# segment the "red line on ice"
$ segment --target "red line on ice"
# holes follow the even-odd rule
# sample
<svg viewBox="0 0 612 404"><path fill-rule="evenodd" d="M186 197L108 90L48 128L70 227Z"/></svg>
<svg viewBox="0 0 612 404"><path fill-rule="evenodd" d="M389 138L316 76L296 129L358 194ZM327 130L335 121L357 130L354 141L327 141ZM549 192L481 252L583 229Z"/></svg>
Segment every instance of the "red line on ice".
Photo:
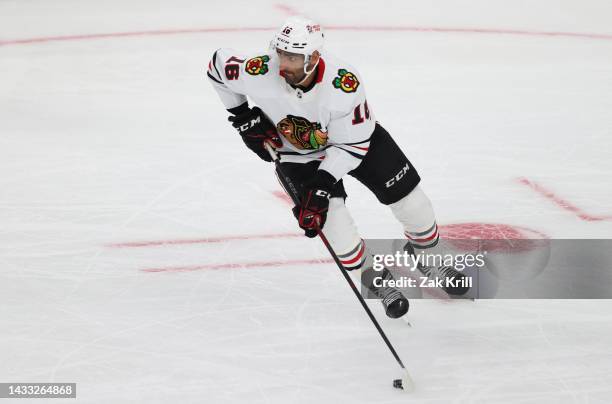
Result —
<svg viewBox="0 0 612 404"><path fill-rule="evenodd" d="M213 264L190 266L154 268L141 269L140 271L149 273L166 272L188 272L211 269L230 269L264 267L276 267L302 265L315 265L333 263L333 259L322 259L294 260L266 261L258 262L233 263L219 264Z"/></svg>
<svg viewBox="0 0 612 404"><path fill-rule="evenodd" d="M279 233L277 234L262 234L240 235L224 236L195 239L162 240L152 241L142 241L108 244L107 247L116 248L127 248L150 247L170 245L202 244L211 243L218 243L236 240L272 239L285 238L295 238L304 236L300 233Z"/></svg>
<svg viewBox="0 0 612 404"><path fill-rule="evenodd" d="M519 177L517 181L533 190L551 201L561 208L565 210L573 213L581 219L585 221L600 221L612 219L612 216L597 216L588 214L568 201L556 195L551 191L539 184L524 177Z"/></svg>
<svg viewBox="0 0 612 404"><path fill-rule="evenodd" d="M411 26L325 26L324 29L330 31L400 32L450 33L500 35L512 35L546 37L560 37L612 41L612 34L568 32L556 32L506 29L482 28L425 27ZM179 29L170 29L107 33L64 35L0 40L0 46L15 45L22 45L38 43L87 40L130 37L161 36L187 34L198 34L228 32L274 31L277 27L215 27L211 28Z"/></svg>
<svg viewBox="0 0 612 404"><path fill-rule="evenodd" d="M211 243L218 243L236 240L272 239L287 238L295 238L300 237L304 234L298 233L279 233L277 234L262 234L240 235L233 235L195 239L160 240L148 241L141 241L117 243L107 244L106 247L115 248L128 248L151 247L173 245L204 244ZM282 191L272 191L273 196L274 196L286 204L293 206L292 202L288 195Z"/></svg>
<svg viewBox="0 0 612 404"><path fill-rule="evenodd" d="M235 28L227 27L225 28L212 28L190 29L179 29L157 30L142 31L120 32L92 34L84 34L57 36L26 38L0 41L0 46L9 45L19 45L37 43L65 41L71 41L128 37L155 36L207 33L230 32L268 31L272 28L264 27L249 27Z"/></svg>
<svg viewBox="0 0 612 404"><path fill-rule="evenodd" d="M551 37L566 37L592 39L605 40L612 40L612 34L585 33L569 32L558 32L525 30L482 28L424 27L404 26L325 26L324 29L329 30L369 31L399 31L424 32L447 33L487 34L508 35L536 36Z"/></svg>

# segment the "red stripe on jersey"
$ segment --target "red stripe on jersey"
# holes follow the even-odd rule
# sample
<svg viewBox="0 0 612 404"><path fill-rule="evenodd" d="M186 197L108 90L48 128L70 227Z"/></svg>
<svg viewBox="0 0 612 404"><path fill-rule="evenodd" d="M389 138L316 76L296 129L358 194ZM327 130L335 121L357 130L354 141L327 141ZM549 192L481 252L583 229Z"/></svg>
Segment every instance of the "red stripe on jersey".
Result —
<svg viewBox="0 0 612 404"><path fill-rule="evenodd" d="M370 149L367 147L363 147L353 146L349 146L351 147L355 147L353 148L359 149L364 151L368 151Z"/></svg>

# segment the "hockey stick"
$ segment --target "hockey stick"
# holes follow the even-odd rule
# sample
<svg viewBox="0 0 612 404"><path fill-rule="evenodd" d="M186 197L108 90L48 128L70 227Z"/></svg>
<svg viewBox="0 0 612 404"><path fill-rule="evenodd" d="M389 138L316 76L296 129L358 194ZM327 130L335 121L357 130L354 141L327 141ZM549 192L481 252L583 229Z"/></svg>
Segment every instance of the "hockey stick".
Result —
<svg viewBox="0 0 612 404"><path fill-rule="evenodd" d="M326 237L318 225L316 225L315 230L352 290L364 309L385 343L404 372L403 378L394 380L393 385L396 388L401 388L406 391L410 391L414 390L414 383L411 377L399 356L386 335L359 291L352 280ZM296 206L300 205L299 193L291 178L284 173L278 156L275 150L268 142L264 142L264 146L274 162L279 179L287 192Z"/></svg>

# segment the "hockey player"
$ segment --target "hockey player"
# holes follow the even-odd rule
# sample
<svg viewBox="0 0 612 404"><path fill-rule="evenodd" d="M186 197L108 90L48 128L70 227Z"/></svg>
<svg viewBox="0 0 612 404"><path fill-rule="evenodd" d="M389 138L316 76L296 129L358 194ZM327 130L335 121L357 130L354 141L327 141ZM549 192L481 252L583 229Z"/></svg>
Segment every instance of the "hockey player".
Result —
<svg viewBox="0 0 612 404"><path fill-rule="evenodd" d="M242 56L229 49L219 49L213 55L206 74L230 114L229 120L238 131L247 147L265 161L272 161L262 143L269 142L277 149L284 172L301 188L301 204L292 208L300 226L308 237L316 236L315 225L322 229L346 269L355 270L363 267L369 255L344 201L347 196L341 179L349 174L367 187L381 203L388 206L402 225L409 242L406 246L415 254L435 249L439 238L438 229L430 200L419 186L420 176L386 130L376 121L374 112L368 102L362 77L354 67L324 51L324 34L320 25L304 17L290 17L274 36L269 51L261 55ZM408 311L408 300L392 287L373 290L382 301L388 317L398 318ZM463 277L460 273L449 267L420 267L426 276ZM384 269L382 277L391 278L390 272ZM448 290L449 293L462 294L465 290Z"/></svg>

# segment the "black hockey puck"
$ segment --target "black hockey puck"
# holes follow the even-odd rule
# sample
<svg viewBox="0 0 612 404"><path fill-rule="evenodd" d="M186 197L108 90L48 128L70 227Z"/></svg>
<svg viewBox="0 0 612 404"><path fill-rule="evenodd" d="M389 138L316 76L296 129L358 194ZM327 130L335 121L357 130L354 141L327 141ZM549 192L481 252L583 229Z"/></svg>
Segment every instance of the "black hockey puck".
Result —
<svg viewBox="0 0 612 404"><path fill-rule="evenodd" d="M393 386L394 388L403 389L402 382L402 380L400 379L397 379L393 380Z"/></svg>

